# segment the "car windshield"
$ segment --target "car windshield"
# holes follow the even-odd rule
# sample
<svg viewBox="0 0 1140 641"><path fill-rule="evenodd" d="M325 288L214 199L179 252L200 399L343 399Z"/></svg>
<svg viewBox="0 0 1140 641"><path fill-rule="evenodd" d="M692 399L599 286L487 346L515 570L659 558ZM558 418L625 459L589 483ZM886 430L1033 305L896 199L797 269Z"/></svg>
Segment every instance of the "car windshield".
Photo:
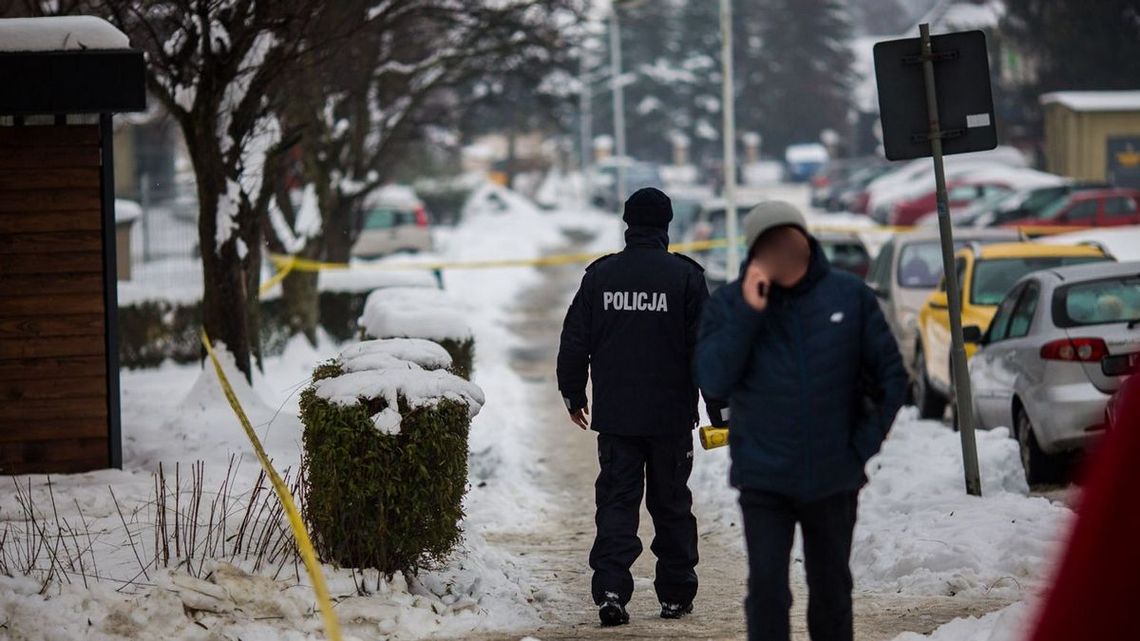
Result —
<svg viewBox="0 0 1140 641"><path fill-rule="evenodd" d="M396 211L389 208L375 208L368 211L364 220L364 229L368 230L387 229L395 226Z"/></svg>
<svg viewBox="0 0 1140 641"><path fill-rule="evenodd" d="M938 286L943 273L942 264L941 246L938 240L910 243L903 246L899 260L896 278L899 286L904 288L925 289L932 289ZM955 253L967 243L959 241L955 243Z"/></svg>
<svg viewBox="0 0 1140 641"><path fill-rule="evenodd" d="M1070 203L1070 198L1057 198L1054 202L1041 208L1035 216L1042 220L1052 220L1060 215Z"/></svg>
<svg viewBox="0 0 1140 641"><path fill-rule="evenodd" d="M1078 283L1058 288L1055 294L1053 307L1054 321L1059 327L1064 328L1113 323L1129 322L1140 320L1140 276L1105 279Z"/></svg>
<svg viewBox="0 0 1140 641"><path fill-rule="evenodd" d="M1036 214L1043 211L1047 207L1056 203L1057 201L1064 200L1064 196L1071 190L1068 186L1060 186L1037 189L1030 192L1019 206L1023 209L1032 214Z"/></svg>
<svg viewBox="0 0 1140 641"><path fill-rule="evenodd" d="M979 260L975 265L970 295L971 303L975 305L997 306L1016 282L1026 275L1036 271L1074 265L1107 261L1107 256L1046 256L1044 257L1031 257Z"/></svg>

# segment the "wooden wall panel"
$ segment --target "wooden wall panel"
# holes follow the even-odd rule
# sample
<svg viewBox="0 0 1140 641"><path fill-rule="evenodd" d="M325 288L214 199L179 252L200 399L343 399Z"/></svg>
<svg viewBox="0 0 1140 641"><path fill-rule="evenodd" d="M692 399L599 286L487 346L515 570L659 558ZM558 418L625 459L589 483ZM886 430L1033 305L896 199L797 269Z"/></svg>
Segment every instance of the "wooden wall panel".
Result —
<svg viewBox="0 0 1140 641"><path fill-rule="evenodd" d="M0 127L0 474L79 472L108 466L110 460L105 333L103 231L99 127L89 126Z"/></svg>

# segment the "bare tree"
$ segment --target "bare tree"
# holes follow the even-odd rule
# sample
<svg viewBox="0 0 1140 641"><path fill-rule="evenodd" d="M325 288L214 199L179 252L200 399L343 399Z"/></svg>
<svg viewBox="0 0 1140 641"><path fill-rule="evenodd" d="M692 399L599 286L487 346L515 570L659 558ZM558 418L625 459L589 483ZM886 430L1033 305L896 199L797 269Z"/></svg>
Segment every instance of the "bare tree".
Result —
<svg viewBox="0 0 1140 641"><path fill-rule="evenodd" d="M346 0L336 8L351 15L347 22L366 25L353 36L325 49L310 48L309 60L291 77L279 121L298 135L279 144L270 167L279 175L263 226L270 251L345 263L361 229L360 209L365 198L391 178L406 150L430 128L446 130L454 127L468 103L455 89L477 77L521 73L522 68L542 67L567 48L564 31L580 20L580 0L517 0L513 2L458 2L454 0ZM317 318L317 276L311 272L292 272L282 284L292 328L314 338ZM307 35L317 37L331 27L318 21Z"/></svg>

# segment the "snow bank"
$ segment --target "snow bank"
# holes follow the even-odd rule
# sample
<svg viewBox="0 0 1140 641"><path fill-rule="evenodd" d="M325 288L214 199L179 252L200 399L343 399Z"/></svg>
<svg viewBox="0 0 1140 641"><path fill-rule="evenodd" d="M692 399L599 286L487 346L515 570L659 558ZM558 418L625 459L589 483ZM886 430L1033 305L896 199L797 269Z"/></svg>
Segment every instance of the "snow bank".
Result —
<svg viewBox="0 0 1140 641"><path fill-rule="evenodd" d="M867 464L870 481L861 494L851 562L857 589L913 595L959 595L1022 598L1048 578L1050 565L1063 541L1072 511L1045 498L1029 497L1016 443L1004 428L976 433L983 488L981 499L965 495L959 435L937 422L918 420L914 408L903 408L881 453ZM737 492L727 487L728 451L724 449L698 452L692 483L701 512L701 530L722 532L741 538ZM797 543L795 555L802 562L802 551Z"/></svg>
<svg viewBox="0 0 1140 641"><path fill-rule="evenodd" d="M1025 638L1030 623L1031 607L1022 601L997 611L989 613L979 618L969 617L955 619L941 626L929 635L923 635L911 632L904 633L896 637L893 641L1020 641Z"/></svg>
<svg viewBox="0 0 1140 641"><path fill-rule="evenodd" d="M466 319L463 307L446 293L436 289L395 287L377 290L368 296L359 324L368 336L385 338L392 337L413 337L440 341L449 339L460 342L473 338L473 332Z"/></svg>
<svg viewBox="0 0 1140 641"><path fill-rule="evenodd" d="M851 565L861 588L912 594L941 595L971 594L1017 598L1045 580L1051 561L1062 542L1072 511L1045 498L1029 497L1017 445L1004 428L976 433L983 492L982 499L965 495L959 435L937 423L917 420L913 408L905 408L881 453L869 463L870 482L862 494Z"/></svg>

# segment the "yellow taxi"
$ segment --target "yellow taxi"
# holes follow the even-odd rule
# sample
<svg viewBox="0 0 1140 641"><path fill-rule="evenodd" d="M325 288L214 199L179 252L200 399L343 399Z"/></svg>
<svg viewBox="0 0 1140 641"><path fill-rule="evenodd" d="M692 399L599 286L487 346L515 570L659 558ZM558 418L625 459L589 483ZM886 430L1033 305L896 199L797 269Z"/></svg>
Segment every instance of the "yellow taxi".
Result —
<svg viewBox="0 0 1140 641"><path fill-rule="evenodd" d="M956 270L962 293L962 327L974 325L985 330L989 325L1001 301L1014 284L1024 276L1035 271L1085 263L1114 260L1103 247L1093 244L1057 245L1017 242L988 244L973 243L957 252L955 259ZM911 395L923 418L941 418L952 395L950 364L951 345L946 285L944 277L938 289L930 294L919 312ZM972 357L977 345L966 343L967 358Z"/></svg>

